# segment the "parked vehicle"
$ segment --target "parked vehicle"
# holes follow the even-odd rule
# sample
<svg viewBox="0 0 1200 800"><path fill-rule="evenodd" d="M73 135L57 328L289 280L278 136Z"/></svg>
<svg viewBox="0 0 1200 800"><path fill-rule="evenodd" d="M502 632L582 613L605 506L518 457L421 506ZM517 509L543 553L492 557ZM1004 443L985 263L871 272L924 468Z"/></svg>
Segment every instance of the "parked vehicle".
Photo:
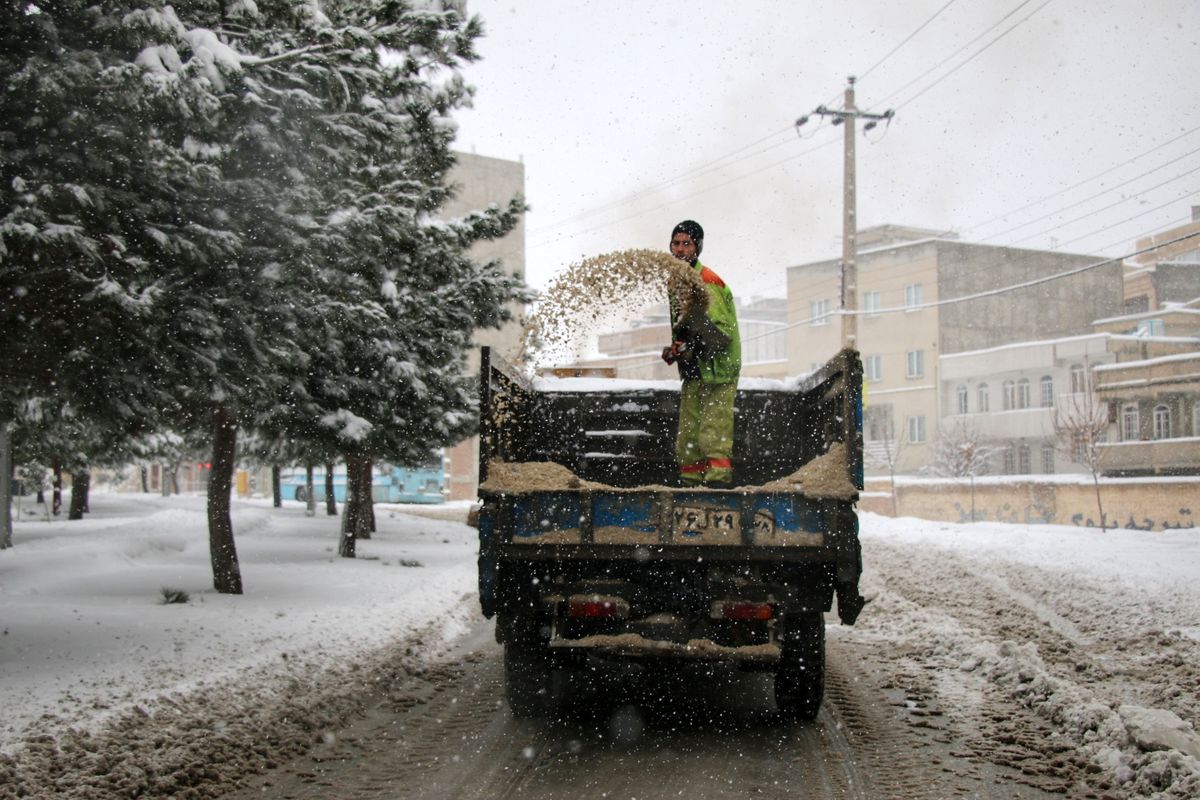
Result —
<svg viewBox="0 0 1200 800"><path fill-rule="evenodd" d="M443 460L440 456L427 463L416 467L405 467L382 464L373 468L372 483L372 496L375 502L435 504L444 502L445 479ZM306 472L304 467L293 467L281 470L281 484L283 495L302 502L307 502ZM334 498L343 503L346 498L347 478L344 464L334 467ZM316 466L313 473L313 488L317 502L324 502L326 496L325 471L324 466Z"/></svg>
<svg viewBox="0 0 1200 800"><path fill-rule="evenodd" d="M556 702L561 671L580 668L592 657L660 662L714 660L775 673L775 702L785 715L809 720L819 712L824 686L825 613L836 605L841 622L852 625L865 603L858 590L861 562L855 501L862 486L862 368L857 352L845 349L807 379L788 382L744 381L737 395L734 490L669 488L678 473L673 450L679 392L668 383L561 379L528 380L485 347L481 367L479 596L484 615L496 618L496 637L504 646L507 701L516 716L539 715Z"/></svg>

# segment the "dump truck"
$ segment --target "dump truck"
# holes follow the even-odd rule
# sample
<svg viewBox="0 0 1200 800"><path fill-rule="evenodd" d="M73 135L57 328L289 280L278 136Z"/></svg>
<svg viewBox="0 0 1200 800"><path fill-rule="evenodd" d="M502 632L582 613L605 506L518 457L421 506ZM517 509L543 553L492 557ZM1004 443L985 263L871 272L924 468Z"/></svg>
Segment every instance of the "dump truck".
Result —
<svg viewBox="0 0 1200 800"><path fill-rule="evenodd" d="M855 502L862 487L862 366L857 352L846 348L811 374L788 380L741 379L735 400L734 489L680 488L674 445L680 395L676 382L572 378L529 378L489 348L482 348L480 384L479 597L484 616L495 619L496 639L503 645L506 699L514 716L543 716L562 700L563 675L600 659L654 663L715 661L774 673L774 698L781 715L810 720L819 712L824 688L825 616L836 604L841 623L853 624L865 602L859 591L861 558Z"/></svg>

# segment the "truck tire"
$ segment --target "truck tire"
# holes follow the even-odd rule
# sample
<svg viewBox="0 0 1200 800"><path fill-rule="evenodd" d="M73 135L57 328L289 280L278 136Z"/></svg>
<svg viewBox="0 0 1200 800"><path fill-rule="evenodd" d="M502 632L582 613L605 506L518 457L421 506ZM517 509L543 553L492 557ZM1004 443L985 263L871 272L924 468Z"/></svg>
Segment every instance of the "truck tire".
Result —
<svg viewBox="0 0 1200 800"><path fill-rule="evenodd" d="M523 640L505 642L504 649L505 689L507 701L514 718L535 718L547 716L556 704L555 677L549 657L542 643Z"/></svg>
<svg viewBox="0 0 1200 800"><path fill-rule="evenodd" d="M775 672L775 694L776 704L781 715L791 719L809 721L816 718L822 702L824 685L825 631L823 617L819 614L807 614L790 620L783 631L781 658Z"/></svg>

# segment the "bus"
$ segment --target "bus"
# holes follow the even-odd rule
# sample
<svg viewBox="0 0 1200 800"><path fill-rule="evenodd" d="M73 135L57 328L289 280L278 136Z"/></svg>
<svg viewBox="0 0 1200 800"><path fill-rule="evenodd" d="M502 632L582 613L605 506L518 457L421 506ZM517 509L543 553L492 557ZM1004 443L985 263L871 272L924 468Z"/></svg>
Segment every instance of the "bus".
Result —
<svg viewBox="0 0 1200 800"><path fill-rule="evenodd" d="M372 472L372 497L375 502L398 503L437 504L444 502L445 477L443 457L439 454L426 463L413 467L379 464L374 466ZM280 478L283 497L307 503L306 470L302 466L282 469ZM346 468L344 464L333 467L333 488L335 500L345 502L347 490ZM326 501L325 465L313 465L313 487L317 503Z"/></svg>

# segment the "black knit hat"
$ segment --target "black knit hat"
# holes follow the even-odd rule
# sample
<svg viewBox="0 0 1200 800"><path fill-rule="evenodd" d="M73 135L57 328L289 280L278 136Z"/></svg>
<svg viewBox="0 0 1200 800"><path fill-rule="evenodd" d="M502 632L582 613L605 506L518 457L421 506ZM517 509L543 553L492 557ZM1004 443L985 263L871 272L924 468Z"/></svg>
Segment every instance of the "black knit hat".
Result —
<svg viewBox="0 0 1200 800"><path fill-rule="evenodd" d="M676 234L683 233L689 236L693 241L696 247L696 252L698 256L702 249L703 244L704 232L700 224L692 220L684 220L676 225L672 231L671 238L673 239Z"/></svg>

